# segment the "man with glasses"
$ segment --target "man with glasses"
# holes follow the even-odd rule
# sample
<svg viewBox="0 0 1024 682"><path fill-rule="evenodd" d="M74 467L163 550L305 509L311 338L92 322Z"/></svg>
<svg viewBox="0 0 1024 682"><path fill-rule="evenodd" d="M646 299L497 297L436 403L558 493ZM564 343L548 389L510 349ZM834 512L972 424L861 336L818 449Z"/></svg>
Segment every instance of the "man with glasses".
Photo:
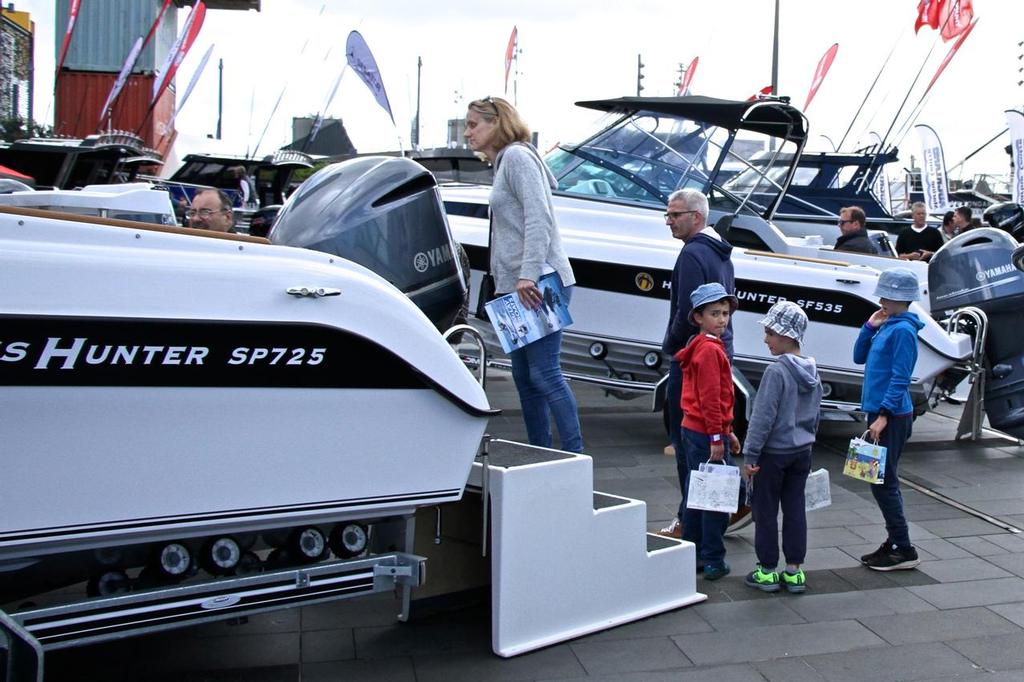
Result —
<svg viewBox="0 0 1024 682"><path fill-rule="evenodd" d="M841 208L838 226L842 234L836 241L834 251L843 251L864 253L878 255L878 251L873 243L866 229L866 217L864 212L859 206Z"/></svg>
<svg viewBox="0 0 1024 682"><path fill-rule="evenodd" d="M731 295L735 293L734 270L731 260L732 247L712 228L706 225L709 208L707 197L697 190L689 188L675 191L670 195L665 220L673 237L684 243L673 270L670 298L670 317L661 350L670 358L687 344L688 340L700 330L690 320L690 294L700 285L717 282ZM682 531L679 521L685 509L685 498L688 468L683 454L681 429L682 411L680 403L682 390L682 372L678 363L671 361L666 386L666 394L669 436L676 455L679 478L684 497L676 520L658 533L672 537L681 537ZM730 522L730 532L750 523L749 507L742 507ZM721 338L731 363L733 354L732 322Z"/></svg>
<svg viewBox="0 0 1024 682"><path fill-rule="evenodd" d="M230 199L223 191L215 189L199 190L193 199L191 207L185 212L189 222L189 227L220 232L234 232L234 217Z"/></svg>

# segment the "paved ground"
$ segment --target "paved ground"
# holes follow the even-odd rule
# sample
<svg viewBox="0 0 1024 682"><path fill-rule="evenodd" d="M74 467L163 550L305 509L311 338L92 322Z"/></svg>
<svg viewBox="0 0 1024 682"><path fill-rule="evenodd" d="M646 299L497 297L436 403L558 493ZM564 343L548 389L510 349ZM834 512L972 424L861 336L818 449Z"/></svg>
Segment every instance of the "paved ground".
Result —
<svg viewBox="0 0 1024 682"><path fill-rule="evenodd" d="M754 565L752 526L727 541L728 558L736 574L714 584L698 579L697 589L709 594L707 602L508 660L495 657L489 649L489 615L481 608L404 624L394 622L395 605L390 597L376 597L254 617L244 624L218 624L48 655L48 679L275 680L559 680L804 681L977 679L987 682L1024 680L1024 534L1017 534L917 490L903 490L912 537L923 560L919 570L883 574L861 567L855 557L875 548L885 533L867 486L841 476L841 451L857 424L824 424L813 464L831 471L833 506L809 515L808 591L804 595L764 594L744 587L741 576ZM952 443L955 421L943 415L920 418L901 469L907 479L950 499L1024 529L1024 447L989 433L977 444ZM650 529L660 528L674 514L679 495L673 458L661 454L665 442L660 417L646 411L646 399L625 402L607 398L593 388L577 386L588 453L594 457L596 485L603 491L646 500ZM509 379L498 376L489 385L492 403L507 410L489 428L495 436L523 439L524 433Z"/></svg>

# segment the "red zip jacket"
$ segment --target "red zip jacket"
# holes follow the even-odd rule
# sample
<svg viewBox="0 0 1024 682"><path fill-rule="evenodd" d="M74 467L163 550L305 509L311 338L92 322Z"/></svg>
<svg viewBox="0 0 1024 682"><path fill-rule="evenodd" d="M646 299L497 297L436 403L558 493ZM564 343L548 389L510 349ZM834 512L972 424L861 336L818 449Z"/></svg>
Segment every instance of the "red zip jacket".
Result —
<svg viewBox="0 0 1024 682"><path fill-rule="evenodd" d="M723 438L732 432L734 397L730 363L726 355L723 342L716 337L698 333L673 358L681 364L683 377L681 405L684 415L682 427L708 435L721 434Z"/></svg>

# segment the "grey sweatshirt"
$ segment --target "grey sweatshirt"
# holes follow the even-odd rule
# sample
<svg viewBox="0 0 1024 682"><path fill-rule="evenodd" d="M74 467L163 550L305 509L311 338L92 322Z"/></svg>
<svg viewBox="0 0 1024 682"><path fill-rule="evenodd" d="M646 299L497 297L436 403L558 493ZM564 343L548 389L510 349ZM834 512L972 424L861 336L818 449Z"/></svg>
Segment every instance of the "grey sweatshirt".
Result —
<svg viewBox="0 0 1024 682"><path fill-rule="evenodd" d="M752 466L757 465L760 455L765 452L789 453L807 448L814 443L819 418L822 387L814 359L786 353L781 355L766 370L757 391L744 445L744 462Z"/></svg>
<svg viewBox="0 0 1024 682"><path fill-rule="evenodd" d="M546 270L545 264L558 273L565 287L575 284L573 272L562 246L551 200L551 191L557 184L548 167L544 164L535 148L527 143L514 143L505 147L498 155L495 161L496 172L490 198L490 208L493 226L490 261L497 294L514 292L517 279L527 279L536 282Z"/></svg>

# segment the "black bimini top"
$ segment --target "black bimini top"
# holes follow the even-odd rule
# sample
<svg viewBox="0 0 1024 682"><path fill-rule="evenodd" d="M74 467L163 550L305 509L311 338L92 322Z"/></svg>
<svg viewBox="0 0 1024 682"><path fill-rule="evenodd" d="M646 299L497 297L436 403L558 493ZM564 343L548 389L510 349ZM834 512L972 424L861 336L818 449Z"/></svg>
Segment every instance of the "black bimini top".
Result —
<svg viewBox="0 0 1024 682"><path fill-rule="evenodd" d="M751 101L740 101L720 99L702 96L685 96L681 97L628 97L576 102L577 106L608 112L627 114L640 111L646 111L700 121L731 130L744 129L771 136L792 140L801 145L805 142L808 133L806 119L800 111L782 100L770 99Z"/></svg>

